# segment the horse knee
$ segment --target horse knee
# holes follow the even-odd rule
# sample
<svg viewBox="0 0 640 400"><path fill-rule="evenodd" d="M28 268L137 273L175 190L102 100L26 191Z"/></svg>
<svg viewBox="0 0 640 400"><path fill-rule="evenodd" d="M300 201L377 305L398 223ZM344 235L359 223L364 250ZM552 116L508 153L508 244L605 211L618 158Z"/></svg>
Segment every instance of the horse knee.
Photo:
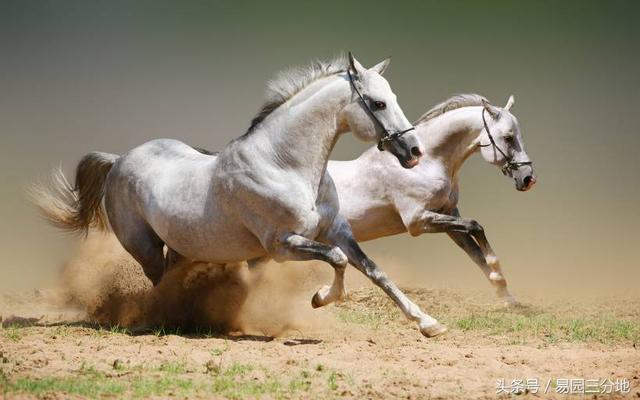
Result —
<svg viewBox="0 0 640 400"><path fill-rule="evenodd" d="M326 256L334 268L339 269L345 269L348 263L348 259L344 252L338 247L333 247Z"/></svg>

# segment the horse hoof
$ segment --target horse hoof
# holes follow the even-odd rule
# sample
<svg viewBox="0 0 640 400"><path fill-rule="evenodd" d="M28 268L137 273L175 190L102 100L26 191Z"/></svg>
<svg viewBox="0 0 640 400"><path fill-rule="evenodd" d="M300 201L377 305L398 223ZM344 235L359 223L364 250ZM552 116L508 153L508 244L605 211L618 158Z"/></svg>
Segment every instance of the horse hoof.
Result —
<svg viewBox="0 0 640 400"><path fill-rule="evenodd" d="M312 298L311 304L314 309L318 308L323 306L325 304L321 304L319 293L316 293Z"/></svg>
<svg viewBox="0 0 640 400"><path fill-rule="evenodd" d="M503 299L503 303L506 308L517 308L521 306L521 303L513 297L509 296L509 297Z"/></svg>
<svg viewBox="0 0 640 400"><path fill-rule="evenodd" d="M443 325L439 323L436 323L436 324L422 328L420 330L423 335L429 338L435 337L444 334L448 329Z"/></svg>

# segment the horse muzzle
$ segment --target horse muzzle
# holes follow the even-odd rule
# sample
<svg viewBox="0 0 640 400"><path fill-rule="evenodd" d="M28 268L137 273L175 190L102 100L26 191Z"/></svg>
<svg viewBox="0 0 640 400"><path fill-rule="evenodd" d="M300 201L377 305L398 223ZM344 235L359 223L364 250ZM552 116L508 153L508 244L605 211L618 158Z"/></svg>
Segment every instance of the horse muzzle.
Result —
<svg viewBox="0 0 640 400"><path fill-rule="evenodd" d="M536 176L532 174L526 174L522 179L516 178L515 179L516 189L519 191L527 191L531 189L536 184L537 180Z"/></svg>
<svg viewBox="0 0 640 400"><path fill-rule="evenodd" d="M399 161L403 168L409 169L415 167L419 162L424 153L424 148L415 134L407 134L390 140L383 144L383 148L393 154Z"/></svg>

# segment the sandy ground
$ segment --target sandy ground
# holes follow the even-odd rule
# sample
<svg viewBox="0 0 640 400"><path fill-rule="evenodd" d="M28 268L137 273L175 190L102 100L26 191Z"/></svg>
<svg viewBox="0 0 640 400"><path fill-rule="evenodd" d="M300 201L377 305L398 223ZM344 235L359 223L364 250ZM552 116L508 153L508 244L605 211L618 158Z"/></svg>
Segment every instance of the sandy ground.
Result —
<svg viewBox="0 0 640 400"><path fill-rule="evenodd" d="M470 399L514 396L496 393L501 379L509 386L516 379L539 379L539 393L522 393L523 397L562 398L572 397L558 392L564 378L610 380L627 379L630 387L626 395L612 387L613 394L589 394L589 398L640 398L640 298L610 298L577 303L524 297L524 307L505 309L493 300L490 293L408 288L409 296L449 327L449 333L431 340L421 336L413 323L406 321L381 291L358 281L345 302L313 311L309 300L321 282L327 282L326 268L288 266L286 283L282 283L282 269L275 275L269 265L257 273L244 269L222 272L201 266L188 273L175 273L163 289L150 289L134 264L120 253L97 252L94 247L67 266L62 288L1 296L0 305L3 327L0 331L0 392L7 398L118 398L122 397L187 398L457 398ZM100 266L97 275L78 272ZM215 288L222 284L234 289L225 293Z"/></svg>

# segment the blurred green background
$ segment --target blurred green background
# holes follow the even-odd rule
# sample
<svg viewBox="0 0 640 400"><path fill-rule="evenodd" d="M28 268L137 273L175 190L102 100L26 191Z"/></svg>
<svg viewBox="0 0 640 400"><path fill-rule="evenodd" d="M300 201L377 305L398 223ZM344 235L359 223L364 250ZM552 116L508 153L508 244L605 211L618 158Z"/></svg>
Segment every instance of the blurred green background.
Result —
<svg viewBox="0 0 640 400"><path fill-rule="evenodd" d="M169 137L216 150L244 132L261 103L266 82L282 69L351 49L362 63L369 66L392 54L393 60L387 76L407 116L413 120L436 103L455 93L478 92L501 106L512 93L529 155L533 158L540 183L528 193L517 193L511 181L476 156L462 169L461 212L482 222L515 292L535 289L593 294L637 290L640 267L635 251L640 238L640 190L635 179L640 171L638 115L640 108L639 29L640 1L394 1L251 2L239 1L0 1L0 6L0 250L0 290L29 288L50 284L68 253L72 238L46 226L25 199L24 188L60 164L71 177L79 157L92 150L121 153L152 138ZM405 235L367 243L365 249L383 265L397 265L392 274L404 283L432 286L477 286L489 290L479 270L445 235L427 235L417 238ZM368 146L346 135L338 144L332 158L353 159Z"/></svg>

